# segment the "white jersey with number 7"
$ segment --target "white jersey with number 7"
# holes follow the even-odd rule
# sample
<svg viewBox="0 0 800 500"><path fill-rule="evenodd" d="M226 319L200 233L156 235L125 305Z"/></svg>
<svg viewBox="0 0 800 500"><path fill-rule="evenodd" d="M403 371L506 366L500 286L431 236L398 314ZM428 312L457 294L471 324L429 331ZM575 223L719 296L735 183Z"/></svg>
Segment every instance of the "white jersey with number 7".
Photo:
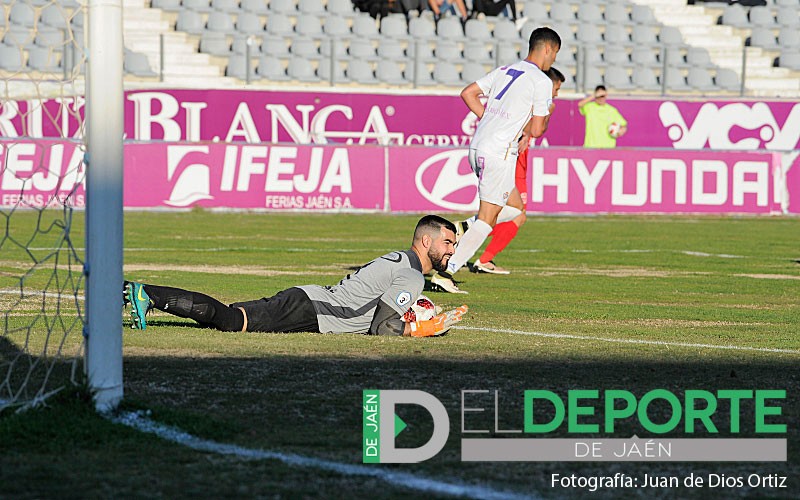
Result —
<svg viewBox="0 0 800 500"><path fill-rule="evenodd" d="M517 143L525 126L532 116L547 116L552 99L552 80L533 63L526 59L513 64L497 68L475 82L488 99L483 116L479 122L470 147L486 154L503 158L517 154Z"/></svg>

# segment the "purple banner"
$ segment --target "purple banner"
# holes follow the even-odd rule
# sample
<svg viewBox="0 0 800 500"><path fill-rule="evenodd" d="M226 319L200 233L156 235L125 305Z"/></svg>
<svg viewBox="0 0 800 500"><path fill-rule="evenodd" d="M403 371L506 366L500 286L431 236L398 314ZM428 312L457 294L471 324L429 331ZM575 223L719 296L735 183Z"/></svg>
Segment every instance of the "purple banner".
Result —
<svg viewBox="0 0 800 500"><path fill-rule="evenodd" d="M130 144L126 145L125 207L221 207L246 209L348 210L384 210L384 150L378 147L194 144Z"/></svg>
<svg viewBox="0 0 800 500"><path fill-rule="evenodd" d="M451 95L421 95L368 93L217 90L183 90L157 89L125 92L125 131L127 139L200 142L207 141L260 143L268 142L369 144L373 143L434 146L462 146L468 144L477 122L454 89ZM663 147L679 149L757 150L789 151L800 148L800 103L793 101L736 100L699 101L617 98L612 94L611 104L617 107L630 123L629 132L618 141L619 147ZM0 137L74 137L79 135L85 101L79 99L11 101L0 102ZM558 99L551 126L544 139L550 146L582 146L585 120L577 111L577 99Z"/></svg>
<svg viewBox="0 0 800 500"><path fill-rule="evenodd" d="M68 141L42 140L38 141L0 141L0 163L2 167L0 178L0 207L54 207L65 204L75 207L85 207L85 173L83 161L84 155L79 144Z"/></svg>
<svg viewBox="0 0 800 500"><path fill-rule="evenodd" d="M726 153L699 151L682 152L666 150L651 151L621 150L541 149L531 156L528 180L529 187L528 210L536 212L600 213L780 213L782 193L778 190L782 179L779 156L767 153Z"/></svg>

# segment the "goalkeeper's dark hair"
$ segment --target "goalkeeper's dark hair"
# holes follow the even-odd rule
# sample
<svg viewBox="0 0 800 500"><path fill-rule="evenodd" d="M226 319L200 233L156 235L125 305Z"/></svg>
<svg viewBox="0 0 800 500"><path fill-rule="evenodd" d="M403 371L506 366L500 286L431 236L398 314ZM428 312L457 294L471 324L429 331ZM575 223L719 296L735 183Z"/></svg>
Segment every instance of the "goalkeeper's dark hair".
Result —
<svg viewBox="0 0 800 500"><path fill-rule="evenodd" d="M561 47L561 39L557 32L550 28L546 27L541 27L536 29L531 33L529 41L529 53L534 51L544 44L551 44L559 48Z"/></svg>
<svg viewBox="0 0 800 500"><path fill-rule="evenodd" d="M557 82L565 83L565 76L556 68L551 66L545 73L553 82Z"/></svg>
<svg viewBox="0 0 800 500"><path fill-rule="evenodd" d="M454 233L456 232L456 228L454 224L448 220L438 215L426 215L419 220L416 226L414 234L414 240L420 239L424 233L433 234L439 234L442 227Z"/></svg>

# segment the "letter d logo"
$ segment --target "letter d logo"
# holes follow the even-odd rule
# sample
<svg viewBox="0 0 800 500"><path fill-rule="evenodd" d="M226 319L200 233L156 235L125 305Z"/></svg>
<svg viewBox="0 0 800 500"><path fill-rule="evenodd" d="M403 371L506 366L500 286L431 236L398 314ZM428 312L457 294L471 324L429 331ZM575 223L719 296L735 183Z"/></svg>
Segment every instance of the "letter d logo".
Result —
<svg viewBox="0 0 800 500"><path fill-rule="evenodd" d="M363 463L413 463L425 461L436 455L444 446L449 435L450 422L446 410L439 400L426 392L414 390L363 390ZM395 437L407 426L395 413L395 405L412 404L424 407L433 418L434 426L432 436L426 444L417 448L395 448Z"/></svg>

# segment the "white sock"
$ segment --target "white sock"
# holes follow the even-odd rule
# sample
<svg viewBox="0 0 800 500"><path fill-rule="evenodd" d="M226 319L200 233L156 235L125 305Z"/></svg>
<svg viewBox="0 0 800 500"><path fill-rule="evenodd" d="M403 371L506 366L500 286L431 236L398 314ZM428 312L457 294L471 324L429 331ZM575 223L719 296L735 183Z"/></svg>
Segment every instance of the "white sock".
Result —
<svg viewBox="0 0 800 500"><path fill-rule="evenodd" d="M464 234L461 238L454 254L449 260L447 270L451 275L458 271L478 250L492 231L492 226L483 221L478 218Z"/></svg>
<svg viewBox="0 0 800 500"><path fill-rule="evenodd" d="M498 216L497 224L510 221L514 219L523 212L519 209L506 205L502 209Z"/></svg>

